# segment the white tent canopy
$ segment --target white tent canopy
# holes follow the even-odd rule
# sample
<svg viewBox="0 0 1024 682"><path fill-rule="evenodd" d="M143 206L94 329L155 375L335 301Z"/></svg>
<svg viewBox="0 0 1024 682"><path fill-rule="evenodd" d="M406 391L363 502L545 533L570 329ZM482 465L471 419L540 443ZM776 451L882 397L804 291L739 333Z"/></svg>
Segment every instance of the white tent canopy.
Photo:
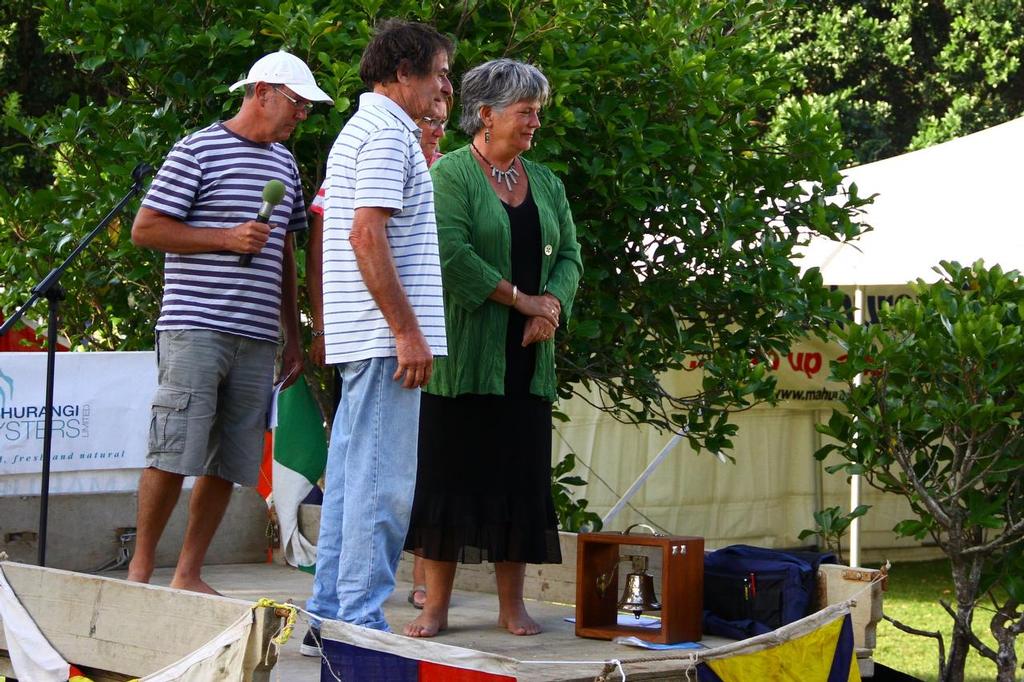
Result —
<svg viewBox="0 0 1024 682"><path fill-rule="evenodd" d="M804 252L801 268L820 267L825 285L854 286L854 323L863 324L863 287L877 285L897 285L920 279L934 283L939 277L934 268L943 260L969 265L980 258L990 267L999 264L1005 270L1024 268L1024 214L1011 202L1023 192L1016 152L1024 148L1024 117L932 147L845 170L846 184L855 184L861 197L877 195L861 220L873 229L850 244L840 244L824 238L814 239ZM851 524L850 564L858 566L860 551L859 518ZM860 503L860 478L851 476L850 509Z"/></svg>
<svg viewBox="0 0 1024 682"><path fill-rule="evenodd" d="M998 263L1005 269L1024 269L1024 212L1015 202L1024 195L1024 176L1020 169L1020 153L1024 148L1024 117L970 135L900 156L845 170L847 181L857 184L859 196L878 195L862 220L874 229L848 245L821 238L812 241L801 263L802 268L820 267L826 285L897 285L920 278L932 282L938 278L932 269L942 260L955 260L966 266L981 257L989 267Z"/></svg>
<svg viewBox="0 0 1024 682"><path fill-rule="evenodd" d="M573 420L558 427L555 449L556 459L573 450L591 467L585 494L591 510L610 518L615 530L634 523L652 521L677 534L701 534L712 548L738 542L778 547L797 545L800 530L813 526L812 512L848 501L872 505L868 516L855 520L849 536L849 564L858 565L863 543L872 560L934 556L934 550L893 534L893 525L913 515L902 498L867 487L862 491L857 476L847 485L845 476L826 476L812 455L823 443L814 428L832 412L828 403L787 400L778 407L757 409L733 416L740 432L734 437L736 465L723 465L711 456L695 456L686 442L667 448L668 435L617 424L578 398L560 406ZM861 220L875 229L848 245L817 238L805 252L801 267L820 267L826 284L840 286L851 296L857 321L872 311L872 298L889 299L917 277L934 282L938 277L932 269L942 260L956 260L966 265L982 257L988 265L1000 264L1006 269L1024 269L1024 212L1013 204L1024 191L1016 165L1018 151L1024 148L1024 118L946 143L845 171L846 178L857 184L860 196L878 195ZM780 363L782 373L806 352L821 351L824 373L814 378L818 388L832 388L822 377L827 374L827 353L821 348L803 347ZM631 481L646 481L630 490L634 507L622 508L619 499ZM671 391L690 378L682 371L663 378ZM812 378L798 386L788 375L786 388L811 388ZM660 461L656 472L648 478L644 467Z"/></svg>

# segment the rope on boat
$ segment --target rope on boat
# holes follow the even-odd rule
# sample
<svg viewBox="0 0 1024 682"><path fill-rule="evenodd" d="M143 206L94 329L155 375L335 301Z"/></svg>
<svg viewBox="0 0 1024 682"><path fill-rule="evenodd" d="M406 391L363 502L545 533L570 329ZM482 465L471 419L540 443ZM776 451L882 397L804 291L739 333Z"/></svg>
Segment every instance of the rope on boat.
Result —
<svg viewBox="0 0 1024 682"><path fill-rule="evenodd" d="M604 664L601 672L594 678L594 682L607 682L611 674L617 671L623 681L627 679L626 675L622 666L622 662L618 659L612 659L608 660L573 661L569 660L533 660L519 661L520 664L557 665L584 665L591 666Z"/></svg>

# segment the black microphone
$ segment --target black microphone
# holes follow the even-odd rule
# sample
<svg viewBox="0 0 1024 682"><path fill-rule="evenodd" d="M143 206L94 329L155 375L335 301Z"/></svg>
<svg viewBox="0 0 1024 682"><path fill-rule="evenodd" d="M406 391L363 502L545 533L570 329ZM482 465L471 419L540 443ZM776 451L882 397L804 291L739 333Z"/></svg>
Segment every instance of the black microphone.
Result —
<svg viewBox="0 0 1024 682"><path fill-rule="evenodd" d="M262 193L263 203L255 219L258 223L268 224L271 216L276 205L283 200L286 190L285 185L280 181L276 179L272 179L267 182ZM245 253L240 258L238 263L242 266L248 266L251 262L254 255L250 253Z"/></svg>

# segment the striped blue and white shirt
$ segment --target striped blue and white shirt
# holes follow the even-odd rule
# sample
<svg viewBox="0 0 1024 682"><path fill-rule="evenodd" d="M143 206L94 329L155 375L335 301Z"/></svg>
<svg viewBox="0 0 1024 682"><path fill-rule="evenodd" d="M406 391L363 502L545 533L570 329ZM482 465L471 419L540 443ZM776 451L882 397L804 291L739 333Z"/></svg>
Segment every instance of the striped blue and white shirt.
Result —
<svg viewBox="0 0 1024 682"><path fill-rule="evenodd" d="M345 125L328 155L325 185L325 210L323 260L323 295L326 359L330 364L397 355L394 336L364 282L349 240L355 209L365 207L386 208L394 211L386 226L387 239L402 287L417 317L421 331L435 356L447 355L441 274L433 202L433 186L418 140L419 129L401 107L387 97L374 93L363 93L360 98L359 109Z"/></svg>
<svg viewBox="0 0 1024 682"><path fill-rule="evenodd" d="M239 137L219 122L182 138L170 151L141 205L197 228L229 228L255 218L261 206L263 189L269 180L278 179L286 186L285 198L275 207L270 222L272 229L269 240L248 266L240 266L238 252L212 252L188 255L169 253L165 254L164 293L157 330L190 329L209 329L263 340L278 341L284 233L306 228L305 206L296 163L288 149L279 143L261 144Z"/></svg>

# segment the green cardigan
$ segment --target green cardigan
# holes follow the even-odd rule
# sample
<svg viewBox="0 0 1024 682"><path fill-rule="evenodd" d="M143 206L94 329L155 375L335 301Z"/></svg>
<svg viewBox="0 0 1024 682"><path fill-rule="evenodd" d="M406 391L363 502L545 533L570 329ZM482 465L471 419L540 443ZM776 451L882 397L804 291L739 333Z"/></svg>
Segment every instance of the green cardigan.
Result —
<svg viewBox="0 0 1024 682"><path fill-rule="evenodd" d="M505 347L509 308L488 299L502 279L511 279L510 230L507 213L467 146L444 156L431 166L442 271L448 356L435 358L432 379L424 389L429 393L451 397L466 393L504 395ZM568 320L583 268L575 229L562 182L544 166L522 159L539 213L542 242L541 289L559 298L563 322ZM553 340L537 342L536 368L530 386L531 393L552 401L556 398Z"/></svg>

